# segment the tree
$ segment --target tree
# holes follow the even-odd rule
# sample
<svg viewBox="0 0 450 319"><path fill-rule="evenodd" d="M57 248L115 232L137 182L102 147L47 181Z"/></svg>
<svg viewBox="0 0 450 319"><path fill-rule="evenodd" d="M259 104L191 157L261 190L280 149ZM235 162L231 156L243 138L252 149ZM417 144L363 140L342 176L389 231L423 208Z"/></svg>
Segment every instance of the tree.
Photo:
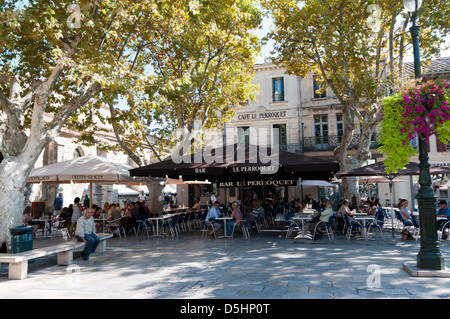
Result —
<svg viewBox="0 0 450 319"><path fill-rule="evenodd" d="M138 69L130 70L140 34L139 21L152 19L154 6L152 2L131 1L104 1L96 2L80 1L79 6L63 0L45 1L40 0L20 1L11 0L0 4L0 149L3 158L0 164L0 208L0 245L9 241L9 228L22 224L23 192L27 177L45 146L57 136L69 118L93 98L102 97L102 89L120 87L144 70Z"/></svg>
<svg viewBox="0 0 450 319"><path fill-rule="evenodd" d="M121 149L139 166L149 164L140 156L142 147L150 148L160 160L166 155L170 155L170 151L179 141L171 136L180 127L191 133L194 129L194 123L204 128L219 127L221 123L233 115L233 108L242 100L253 100L256 86L252 85L254 60L259 48L259 41L252 32L261 22L261 14L254 1L182 1L159 1L154 7L152 19L138 23L141 29L146 30L136 43L135 54L132 59L131 68L146 71L122 84L102 90L102 96L92 101L87 108L79 108L79 114L74 115L71 127L82 131L82 142L89 145L98 144L93 135L100 129L87 116L82 124L78 120L84 111L98 110L102 104L110 108L111 117L100 117L101 122L111 124L117 139L117 145L99 145L105 149ZM159 182L155 183L149 180L148 187L153 196L158 192ZM153 210L157 210L157 200L150 200ZM126 100L126 108L118 104L122 102ZM189 133L186 138L193 137Z"/></svg>
<svg viewBox="0 0 450 319"><path fill-rule="evenodd" d="M243 100L253 100L257 87L251 84L255 56L259 49L258 37L251 32L261 23L261 14L254 1L247 0L237 2L223 1L191 1L183 4L178 1L158 6L157 29L142 46L149 48L140 57L137 63L146 63L155 81L146 86L136 86L125 93L130 109L120 113L139 118L141 124L139 128L144 134L141 139L151 134L158 137L158 141L167 143L163 148L170 149L179 141L171 137L175 129L185 129L188 133L199 127L206 128L218 127L234 115L234 108ZM112 122L116 125L126 125L126 120ZM111 103L111 113L115 112ZM128 131L134 130L129 126Z"/></svg>
<svg viewBox="0 0 450 319"><path fill-rule="evenodd" d="M332 91L342 106L344 132L341 143L333 152L343 172L359 167L371 157L370 149L371 137L381 119L382 109L381 98L395 86L403 76L401 69L404 54L408 48L404 37L408 18L402 11L402 3L397 1L387 1L383 2L338 0L326 1L317 0L297 1L268 0L263 3L273 14L275 29L270 35L276 42L275 51L279 54L275 59L277 63L287 68L288 73L304 77L310 73L317 74ZM424 10L428 15L430 24L425 24L423 30L422 47L426 48L423 53L424 58L438 54L442 39L440 35L448 29L448 21L442 21L432 13L432 7L438 5L440 1L431 1L427 3L428 10ZM356 178L345 178L343 182L344 197L351 198L354 205L360 201ZM360 123L361 137L355 151L350 151L349 146L357 128Z"/></svg>

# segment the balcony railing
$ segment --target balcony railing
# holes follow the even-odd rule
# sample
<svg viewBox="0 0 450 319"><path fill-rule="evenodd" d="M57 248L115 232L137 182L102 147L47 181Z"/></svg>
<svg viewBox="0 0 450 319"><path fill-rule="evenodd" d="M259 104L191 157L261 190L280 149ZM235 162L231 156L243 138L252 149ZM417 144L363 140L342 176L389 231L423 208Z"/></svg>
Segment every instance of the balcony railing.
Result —
<svg viewBox="0 0 450 319"><path fill-rule="evenodd" d="M304 137L302 146L303 152L326 151L332 151L339 146L342 138L341 136L333 135L318 137ZM348 149L356 149L360 140L361 135L354 135ZM378 135L374 134L370 145L370 149L374 149L377 148L378 142Z"/></svg>

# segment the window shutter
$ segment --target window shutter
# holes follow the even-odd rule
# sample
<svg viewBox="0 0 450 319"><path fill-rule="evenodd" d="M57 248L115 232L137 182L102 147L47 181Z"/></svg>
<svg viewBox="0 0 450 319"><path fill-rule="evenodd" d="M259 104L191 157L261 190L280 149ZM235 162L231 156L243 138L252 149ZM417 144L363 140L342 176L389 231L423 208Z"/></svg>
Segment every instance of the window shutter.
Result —
<svg viewBox="0 0 450 319"><path fill-rule="evenodd" d="M280 101L285 101L284 96L284 77L281 77L280 80L281 94L280 92L281 97L280 95Z"/></svg>
<svg viewBox="0 0 450 319"><path fill-rule="evenodd" d="M275 102L275 96L276 86L275 88L276 81L273 77L272 79L272 101Z"/></svg>
<svg viewBox="0 0 450 319"><path fill-rule="evenodd" d="M436 140L437 152L445 152L447 151L447 147L446 144L442 143L439 139L439 137L440 136L436 135Z"/></svg>

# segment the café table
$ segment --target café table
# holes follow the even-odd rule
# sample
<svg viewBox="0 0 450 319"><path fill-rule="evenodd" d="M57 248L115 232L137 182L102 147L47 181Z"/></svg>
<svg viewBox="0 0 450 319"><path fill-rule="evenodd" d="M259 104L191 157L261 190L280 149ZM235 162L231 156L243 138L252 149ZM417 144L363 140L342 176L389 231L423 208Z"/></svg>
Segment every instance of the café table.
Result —
<svg viewBox="0 0 450 319"><path fill-rule="evenodd" d="M227 229L226 225L228 220L233 220L233 218L228 216L224 216L216 218L216 220L222 220L224 225L224 236L219 236L219 238L227 237Z"/></svg>
<svg viewBox="0 0 450 319"><path fill-rule="evenodd" d="M295 238L297 239L302 238L310 239L313 237L305 235L305 226L306 222L310 221L313 215L312 214L300 213L299 214L295 214L292 218L293 220L298 221L302 223L302 232L301 236L297 235Z"/></svg>
<svg viewBox="0 0 450 319"><path fill-rule="evenodd" d="M105 218L94 218L94 221L101 221L102 223L102 232L105 233L106 231L106 223L107 219Z"/></svg>
<svg viewBox="0 0 450 319"><path fill-rule="evenodd" d="M54 220L55 221L58 219L48 218L40 218L38 219L33 219L33 221L38 222L44 222L44 239L46 239L48 237L52 238L54 237L50 235L49 237L47 234L47 232L50 232L51 235L51 226Z"/></svg>
<svg viewBox="0 0 450 319"><path fill-rule="evenodd" d="M368 233L366 227L365 227L367 222L371 222L371 221L375 220L375 215L368 215L364 213L361 213L354 216L353 215L354 220L358 221L362 225L363 235L363 239L369 240L368 239Z"/></svg>
<svg viewBox="0 0 450 319"><path fill-rule="evenodd" d="M174 216L176 214L164 214L159 216L147 218L147 220L156 221L156 234L154 235L151 236L153 237L158 237L160 236L159 231L159 221L165 222L163 221L166 219L168 219Z"/></svg>
<svg viewBox="0 0 450 319"><path fill-rule="evenodd" d="M305 235L305 223L310 220L311 220L312 216L313 215L309 214L301 213L302 214L297 214L293 216L292 215L292 219L296 221L300 221L302 225L302 232L301 236L297 235L295 238L297 239L302 238L311 239L312 237Z"/></svg>

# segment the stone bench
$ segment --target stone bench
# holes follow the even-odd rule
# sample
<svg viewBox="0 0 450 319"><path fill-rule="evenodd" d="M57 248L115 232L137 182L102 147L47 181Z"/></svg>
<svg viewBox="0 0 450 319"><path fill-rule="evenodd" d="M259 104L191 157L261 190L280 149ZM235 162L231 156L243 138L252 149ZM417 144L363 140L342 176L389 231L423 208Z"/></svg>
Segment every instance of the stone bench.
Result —
<svg viewBox="0 0 450 319"><path fill-rule="evenodd" d="M0 254L0 263L9 263L9 269L8 278L22 280L27 278L28 268L28 260L57 254L57 265L67 266L73 263L73 252L78 249L84 248L85 242L69 241L55 245L31 250L14 254ZM106 252L106 240L113 237L113 234L102 233L96 235L99 237L100 241L97 251Z"/></svg>

